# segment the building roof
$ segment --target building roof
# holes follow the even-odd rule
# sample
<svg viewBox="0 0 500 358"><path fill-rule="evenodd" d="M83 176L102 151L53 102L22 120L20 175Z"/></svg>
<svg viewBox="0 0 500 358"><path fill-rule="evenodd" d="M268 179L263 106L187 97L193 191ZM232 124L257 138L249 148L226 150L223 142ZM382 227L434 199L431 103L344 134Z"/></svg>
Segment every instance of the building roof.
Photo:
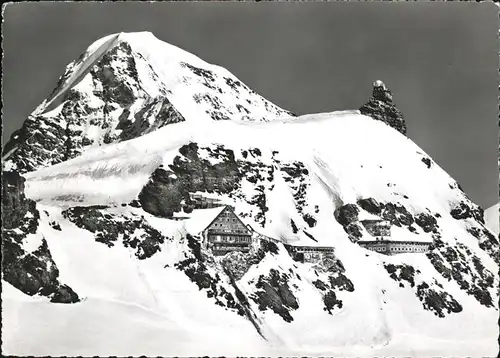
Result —
<svg viewBox="0 0 500 358"><path fill-rule="evenodd" d="M378 218L379 219L365 219L359 221L362 223L373 223L386 224L390 224L390 221Z"/></svg>
<svg viewBox="0 0 500 358"><path fill-rule="evenodd" d="M186 228L187 232L194 235L198 234L202 232L206 229L219 217L221 213L227 209L233 213L234 215L246 229L250 231L250 235L254 230L243 222L236 214L231 206L228 205L219 207L204 209L195 209L190 215L188 220L186 220Z"/></svg>
<svg viewBox="0 0 500 358"><path fill-rule="evenodd" d="M189 214L189 218L186 222L186 228L187 232L193 234L193 235L198 234L205 230L222 212L227 206L222 206L220 207L204 209L197 209L193 210L193 212Z"/></svg>
<svg viewBox="0 0 500 358"><path fill-rule="evenodd" d="M360 240L356 242L359 244L432 244L432 242L428 241L420 241L412 240L408 241L404 240L392 240L381 239L377 240Z"/></svg>

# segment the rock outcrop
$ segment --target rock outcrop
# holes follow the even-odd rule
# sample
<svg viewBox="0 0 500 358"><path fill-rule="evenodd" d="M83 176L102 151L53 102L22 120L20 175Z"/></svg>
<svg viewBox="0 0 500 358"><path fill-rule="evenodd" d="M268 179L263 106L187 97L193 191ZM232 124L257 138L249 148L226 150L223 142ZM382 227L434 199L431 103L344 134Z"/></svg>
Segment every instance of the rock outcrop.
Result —
<svg viewBox="0 0 500 358"><path fill-rule="evenodd" d="M407 127L403 115L393 103L392 92L387 88L383 82L378 80L373 83L373 92L372 96L367 103L360 107L361 114L366 115L383 122L405 135L407 132Z"/></svg>
<svg viewBox="0 0 500 358"><path fill-rule="evenodd" d="M11 229L17 227L25 216L31 206L34 206L34 202L27 199L24 194L24 187L25 179L15 171L2 172L2 229Z"/></svg>

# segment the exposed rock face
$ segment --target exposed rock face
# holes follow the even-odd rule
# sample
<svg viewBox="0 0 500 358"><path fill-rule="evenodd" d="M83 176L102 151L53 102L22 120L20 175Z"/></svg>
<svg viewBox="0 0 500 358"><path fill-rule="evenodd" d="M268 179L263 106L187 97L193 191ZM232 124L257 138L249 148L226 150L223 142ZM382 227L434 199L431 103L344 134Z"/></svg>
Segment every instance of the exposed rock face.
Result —
<svg viewBox="0 0 500 358"><path fill-rule="evenodd" d="M359 109L361 113L383 122L397 130L406 136L407 130L403 115L396 107L393 103L392 98L392 94L382 81L375 81L373 84L373 92L372 96L366 104L365 104Z"/></svg>
<svg viewBox="0 0 500 358"><path fill-rule="evenodd" d="M415 217L415 221L424 231L425 232L431 232L438 233L438 227L437 221L435 217L429 214L425 213L421 213L416 216Z"/></svg>
<svg viewBox="0 0 500 358"><path fill-rule="evenodd" d="M478 257L471 252L466 246L458 242L453 245L448 244L437 238L436 237L430 251L426 254L437 271L446 279L456 281L460 288L472 296L481 304L490 308L493 304L490 290L494 290L494 275L482 265ZM472 261L473 265L468 264Z"/></svg>
<svg viewBox="0 0 500 358"><path fill-rule="evenodd" d="M467 204L464 200L457 205L457 206L452 209L450 213L452 217L458 220L470 218L474 219L478 222L484 224L484 211L478 206L472 203Z"/></svg>
<svg viewBox="0 0 500 358"><path fill-rule="evenodd" d="M438 213L420 213L413 215L402 204L389 202L387 203L380 203L373 198L364 198L358 200L357 203L362 209L370 213L378 216L385 220L389 221L394 226L407 228L411 232L416 232L415 224L421 227L424 232L431 232L437 236L440 236L437 220L440 216Z"/></svg>
<svg viewBox="0 0 500 358"><path fill-rule="evenodd" d="M139 195L139 200L144 210L154 215L162 217L171 217L174 212L180 211L182 207L181 203L184 199L186 206L192 205L189 192L205 191L220 193L228 193L236 189L239 185L242 175L235 160L233 151L218 147L212 152L214 157L218 157L219 163L213 164L200 156L199 150L208 148L201 148L194 142L179 148L180 155L176 156L170 168L158 168L151 176L151 180L143 189Z"/></svg>
<svg viewBox="0 0 500 358"><path fill-rule="evenodd" d="M252 298L259 306L259 310L265 310L269 308L282 317L287 322L293 321L290 311L295 310L299 308L298 302L292 291L288 284L289 276L286 274L281 274L272 268L268 277L261 275L255 287L259 289Z"/></svg>
<svg viewBox="0 0 500 358"><path fill-rule="evenodd" d="M335 215L336 219L341 225L345 226L353 222L358 221L358 218L359 210L355 204L347 204L335 210Z"/></svg>
<svg viewBox="0 0 500 358"><path fill-rule="evenodd" d="M347 204L335 210L334 215L336 219L343 227L349 238L353 242L357 242L362 236L362 227L358 224L359 220L358 221L359 208L354 204Z"/></svg>
<svg viewBox="0 0 500 358"><path fill-rule="evenodd" d="M462 311L462 306L449 294L443 290L443 286L434 279L430 286L426 281L423 281L417 285L416 279L417 279L421 272L410 265L405 264L401 265L387 264L383 264L392 279L398 282L400 287L405 288L405 281L414 289L416 295L422 303L424 309L432 311L437 317L445 317L446 313L457 313Z"/></svg>
<svg viewBox="0 0 500 358"><path fill-rule="evenodd" d="M325 272L328 276L328 284L323 282L319 279L313 282L316 288L317 288L324 292L323 298L324 306L324 310L331 314L332 310L336 307L340 309L343 307L343 301L337 297L336 292L341 291L354 292L354 285L350 279L345 274L345 269L341 261L335 257L329 257L321 263L319 269Z"/></svg>
<svg viewBox="0 0 500 358"><path fill-rule="evenodd" d="M222 260L222 264L225 270L236 280L241 279L248 270L252 264L247 258L248 255L243 254L243 253L238 251L234 251L224 256Z"/></svg>
<svg viewBox="0 0 500 358"><path fill-rule="evenodd" d="M361 208L370 213L376 215L380 215L382 212L383 207L384 209L384 205L381 205L376 199L372 198L368 198L364 199L359 199L357 203Z"/></svg>
<svg viewBox="0 0 500 358"><path fill-rule="evenodd" d="M173 107L168 98L168 91L162 87L159 96L150 96L143 86L137 72L137 62L144 60L125 42L121 42L107 52L91 67L89 72L82 80L82 85L77 85L43 110L51 114L36 111L25 121L21 129L13 133L2 154L13 153L8 157L11 167L22 173L28 172L65 161L80 155L87 147L132 139L153 131L168 124L184 121L184 117ZM70 76L73 67L69 66L54 91L56 93L61 90L64 79ZM148 75L155 80L157 76L151 67L148 67ZM97 138L94 133L102 133Z"/></svg>
<svg viewBox="0 0 500 358"><path fill-rule="evenodd" d="M119 214L106 212L106 207L74 207L64 211L63 215L80 228L85 229L91 232L95 235L95 240L111 247L117 242L121 241L124 247L129 247L133 249L137 258L141 260L149 258L157 252L161 250L161 244L170 239L163 235L157 230L150 226L144 218L129 214Z"/></svg>
<svg viewBox="0 0 500 358"><path fill-rule="evenodd" d="M477 226L473 226L468 229L468 232L478 239L479 247L489 254L496 263L500 266L499 240L499 238L495 237L491 232L483 227Z"/></svg>
<svg viewBox="0 0 500 358"><path fill-rule="evenodd" d="M11 229L17 227L21 222L30 208L34 210L34 202L27 199L24 194L24 185L25 179L15 171L2 172L2 229Z"/></svg>
<svg viewBox="0 0 500 358"><path fill-rule="evenodd" d="M386 220L392 223L391 224L399 227L404 226L410 226L414 221L413 217L403 205L396 203L386 203L383 210L382 217Z"/></svg>
<svg viewBox="0 0 500 358"><path fill-rule="evenodd" d="M16 172L4 172L2 176L2 223L2 271L3 279L28 295L40 295L50 297L52 302L61 303L72 303L80 301L78 295L68 286L60 283L58 279L59 271L52 257L45 239L37 234L39 215L35 202L26 198L24 192L24 179ZM25 244L29 240L35 240L36 248L31 251L27 251Z"/></svg>
<svg viewBox="0 0 500 358"><path fill-rule="evenodd" d="M262 240L259 249L245 254L238 251L230 252L224 256L221 262L225 272L227 274L237 281L242 278L252 265L257 265L262 261L267 254L273 255L277 255L279 251L278 246L273 242Z"/></svg>

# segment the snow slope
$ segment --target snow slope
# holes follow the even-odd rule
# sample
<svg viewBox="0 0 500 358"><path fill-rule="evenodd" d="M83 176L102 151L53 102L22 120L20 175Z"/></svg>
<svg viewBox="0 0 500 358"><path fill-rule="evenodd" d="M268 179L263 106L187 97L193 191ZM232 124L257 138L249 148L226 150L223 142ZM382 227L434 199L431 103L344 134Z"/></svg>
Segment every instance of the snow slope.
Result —
<svg viewBox="0 0 500 358"><path fill-rule="evenodd" d="M500 233L499 224L499 216L500 204L497 203L497 204L485 210L485 220L487 227L491 229L492 231L498 235Z"/></svg>

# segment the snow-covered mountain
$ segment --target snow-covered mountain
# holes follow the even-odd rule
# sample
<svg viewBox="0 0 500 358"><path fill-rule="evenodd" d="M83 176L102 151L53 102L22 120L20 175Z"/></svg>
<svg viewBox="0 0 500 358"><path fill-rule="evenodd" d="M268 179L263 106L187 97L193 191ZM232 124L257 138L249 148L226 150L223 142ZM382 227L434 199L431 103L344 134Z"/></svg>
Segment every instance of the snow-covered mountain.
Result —
<svg viewBox="0 0 500 358"><path fill-rule="evenodd" d="M34 134L33 139L11 143L3 177L3 269L2 292L4 353L23 355L222 355L451 356L492 356L497 354L499 240L485 225L482 209L475 205L444 170L404 134L406 126L385 85L376 81L373 96L361 112L356 110L295 116L271 104L241 83L232 87L225 79L237 80L227 72L143 33L114 35L98 41L69 69L53 95L39 107L20 132ZM282 243L265 242L260 249L246 254L235 252L219 258L200 245L200 233L214 209L193 209L192 194L200 194L234 207L235 213L258 233L288 244L333 247L335 251L314 264L295 260ZM395 240L433 242L428 252L387 256L361 248L356 242L370 237L360 220L375 218L388 220ZM93 142L67 154L65 145L49 148L44 144L59 119L62 127L76 120L82 133L65 138L90 138ZM101 93L108 92L113 104L109 117L99 117L104 104L94 92L102 71ZM169 102L169 114L161 115L162 105L147 107L154 97ZM65 115L62 108L77 108L84 102L93 110ZM138 76L132 81L125 63L133 57ZM211 100L197 102L197 95L208 94ZM84 94L83 98L66 96L73 91ZM101 145L107 132L111 139L107 145ZM245 115L238 113L239 104L246 107ZM130 94L130 100L122 102L123 93ZM220 121L222 113L230 120Z"/></svg>
<svg viewBox="0 0 500 358"><path fill-rule="evenodd" d="M135 138L170 124L185 121L194 126L201 121L212 120L236 120L263 121L273 118L286 118L293 115L278 107L257 94L224 68L209 64L192 54L159 40L149 32L136 33L121 33L108 36L96 41L75 61L69 64L53 92L27 119L20 130L14 133L4 149L3 158L5 168L26 172L74 158L89 148Z"/></svg>

